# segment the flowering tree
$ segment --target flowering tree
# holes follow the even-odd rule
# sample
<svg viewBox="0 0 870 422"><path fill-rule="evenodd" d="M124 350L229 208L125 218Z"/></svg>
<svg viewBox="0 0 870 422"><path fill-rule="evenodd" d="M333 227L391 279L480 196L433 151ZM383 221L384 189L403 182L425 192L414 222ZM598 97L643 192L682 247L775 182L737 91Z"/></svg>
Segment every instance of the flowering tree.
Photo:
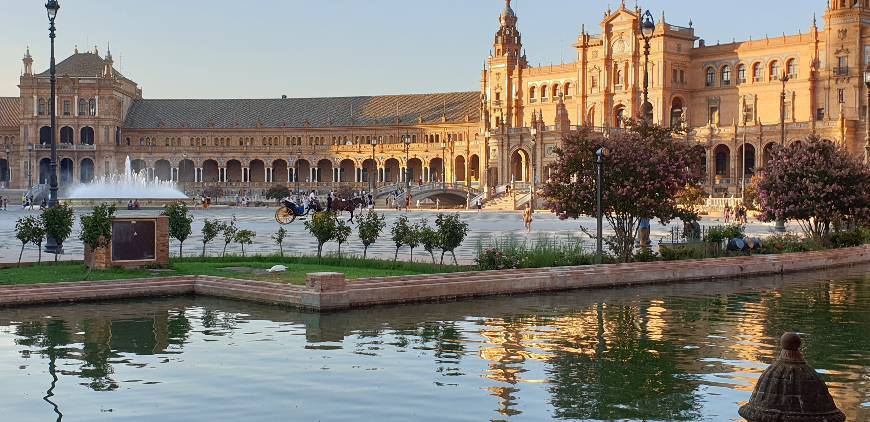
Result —
<svg viewBox="0 0 870 422"><path fill-rule="evenodd" d="M701 164L688 143L672 139L672 129L650 124L630 122L627 130L608 137L587 131L572 133L564 138L562 147L557 150L558 162L552 166L551 178L543 187L543 195L549 203L552 211L564 219L596 214L596 151L603 146L610 150L610 156L605 159L603 175L603 215L616 234L608 242L615 253L624 261L629 261L633 254L635 238L641 218L657 219L665 224L676 218L692 220L699 218L694 211L680 206L677 195L686 187L700 182L700 172L692 171Z"/></svg>
<svg viewBox="0 0 870 422"><path fill-rule="evenodd" d="M806 143L784 147L775 147L758 183L758 201L762 212L760 216L763 220L789 219L798 221L806 235L818 238L830 233L832 223L843 220L858 223L866 222L870 216L870 170L846 150L829 142L811 136Z"/></svg>

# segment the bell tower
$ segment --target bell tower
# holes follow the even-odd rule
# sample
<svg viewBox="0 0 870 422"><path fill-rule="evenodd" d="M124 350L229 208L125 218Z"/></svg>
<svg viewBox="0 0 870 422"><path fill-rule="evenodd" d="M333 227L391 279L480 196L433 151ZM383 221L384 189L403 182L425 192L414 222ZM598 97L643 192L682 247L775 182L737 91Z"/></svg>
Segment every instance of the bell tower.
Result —
<svg viewBox="0 0 870 422"><path fill-rule="evenodd" d="M499 18L499 28L494 38L493 48L488 59L488 72L485 76L484 93L487 100L492 128L501 126L514 127L522 126L522 91L518 88L522 86L521 75L521 70L527 66L525 58L522 54L522 44L521 35L516 26L518 19L514 11L511 7L511 0L506 0L504 9Z"/></svg>
<svg viewBox="0 0 870 422"><path fill-rule="evenodd" d="M29 49L29 45L23 58L24 70L24 76L33 76L33 59L31 55Z"/></svg>

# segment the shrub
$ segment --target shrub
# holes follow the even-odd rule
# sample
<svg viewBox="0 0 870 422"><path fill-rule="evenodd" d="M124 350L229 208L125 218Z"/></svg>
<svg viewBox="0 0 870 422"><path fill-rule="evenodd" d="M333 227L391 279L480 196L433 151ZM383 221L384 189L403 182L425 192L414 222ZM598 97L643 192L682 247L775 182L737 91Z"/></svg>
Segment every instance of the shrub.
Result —
<svg viewBox="0 0 870 422"><path fill-rule="evenodd" d="M854 230L835 232L830 237L830 242L832 247L837 248L854 247L863 245L865 243L864 234L860 229L854 229Z"/></svg>
<svg viewBox="0 0 870 422"><path fill-rule="evenodd" d="M732 239L742 239L745 237L744 232L744 227L736 224L730 225L721 225L710 227L707 231L705 238L705 242L716 243L720 243L725 240Z"/></svg>
<svg viewBox="0 0 870 422"><path fill-rule="evenodd" d="M412 229L408 222L408 218L403 215L396 220L391 229L392 240L396 247L394 258L395 262L398 256L398 252L402 245L404 245L409 234Z"/></svg>
<svg viewBox="0 0 870 422"><path fill-rule="evenodd" d="M419 223L418 230L418 234L421 244L425 251L429 253L433 264L435 264L434 251L440 243L440 240L438 236L438 232L428 225L428 221L424 219Z"/></svg>
<svg viewBox="0 0 870 422"><path fill-rule="evenodd" d="M17 220L15 228L16 232L16 238L22 242L22 245L19 257L18 264L20 266L25 246L29 243L35 244L39 251L39 262L41 262L41 245L45 236L45 230L41 220L32 216L28 216Z"/></svg>
<svg viewBox="0 0 870 422"><path fill-rule="evenodd" d="M702 259L707 257L706 245L700 244L680 244L664 247L660 247L659 253L664 261L670 261L692 259Z"/></svg>
<svg viewBox="0 0 870 422"><path fill-rule="evenodd" d="M203 245L202 252L202 257L206 257L206 248L207 244L211 242L219 235L223 228L223 224L217 220L213 220L205 219L204 224L202 230L202 241Z"/></svg>
<svg viewBox="0 0 870 422"><path fill-rule="evenodd" d="M290 189L286 186L281 185L277 185L268 189L264 197L268 199L280 200L291 195Z"/></svg>
<svg viewBox="0 0 870 422"><path fill-rule="evenodd" d="M346 242L352 233L352 229L345 220L341 219L336 221L335 234L334 238L338 244L338 257L341 258L341 245Z"/></svg>
<svg viewBox="0 0 870 422"><path fill-rule="evenodd" d="M317 254L318 258L322 258L322 248L325 243L335 238L336 234L337 224L335 214L332 212L319 212L321 213L316 213L307 221L305 221L305 228L314 236L318 243Z"/></svg>
<svg viewBox="0 0 870 422"><path fill-rule="evenodd" d="M481 270L492 270L515 269L521 268L522 256L512 251L506 253L496 248L487 248L477 254L476 262Z"/></svg>
<svg viewBox="0 0 870 422"><path fill-rule="evenodd" d="M226 250L228 245L233 241L238 230L236 223L237 220L235 214L229 223L222 223L221 227L224 240L224 245L222 253L222 256L226 256Z"/></svg>
<svg viewBox="0 0 870 422"><path fill-rule="evenodd" d="M43 211L41 215L42 224L45 230L46 236L54 238L58 245L62 245L71 234L74 221L74 211L68 206L64 204L59 204L53 208L48 208ZM57 254L55 254L55 261L57 261Z"/></svg>
<svg viewBox="0 0 870 422"><path fill-rule="evenodd" d="M279 247L279 253L282 258L283 256L283 241L286 236L287 232L284 227L279 227L276 233L271 236L271 237L276 243Z"/></svg>
<svg viewBox="0 0 870 422"><path fill-rule="evenodd" d="M168 217L169 229L169 235L180 242L179 247L179 257L183 257L183 243L192 232L192 226L193 218L189 213L187 205L181 202L177 202L166 206L161 214Z"/></svg>
<svg viewBox="0 0 870 422"><path fill-rule="evenodd" d="M111 222L116 209L114 205L101 204L95 207L91 215L85 215L80 218L81 224L81 230L79 238L87 248L94 250L108 246L111 240L112 227Z"/></svg>
<svg viewBox="0 0 870 422"><path fill-rule="evenodd" d="M235 233L234 237L234 241L241 245L242 256L245 257L245 245L250 245L253 243L253 239L256 237L256 233L250 230L240 230Z"/></svg>
<svg viewBox="0 0 870 422"><path fill-rule="evenodd" d="M376 213L372 209L359 221L358 228L358 235L364 246L364 253L363 258L366 258L368 247L376 241L380 237L382 230L386 227L385 217Z"/></svg>
<svg viewBox="0 0 870 422"><path fill-rule="evenodd" d="M455 249L461 245L468 233L468 224L462 221L458 214L446 215L448 214L438 214L435 222L437 229L439 242L439 246L442 251L441 256L441 264L443 264L443 257L446 252L450 252L453 258L454 265L459 265L455 256Z"/></svg>
<svg viewBox="0 0 870 422"><path fill-rule="evenodd" d="M811 245L802 237L794 233L784 233L780 234L775 234L768 237L762 242L762 253L772 254L783 253L806 252L812 250Z"/></svg>

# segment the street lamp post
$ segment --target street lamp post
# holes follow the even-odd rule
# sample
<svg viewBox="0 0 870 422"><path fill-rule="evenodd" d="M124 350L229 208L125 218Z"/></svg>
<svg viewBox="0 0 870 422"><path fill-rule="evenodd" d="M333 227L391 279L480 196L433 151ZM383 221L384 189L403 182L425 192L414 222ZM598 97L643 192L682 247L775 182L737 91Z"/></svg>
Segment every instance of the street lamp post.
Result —
<svg viewBox="0 0 870 422"><path fill-rule="evenodd" d="M640 26L641 33L644 40L644 63L643 94L642 115L644 120L648 123L652 123L652 105L649 101L649 76L648 69L650 50L650 42L655 30L655 22L651 14L648 9L644 14Z"/></svg>
<svg viewBox="0 0 870 422"><path fill-rule="evenodd" d="M11 152L10 145L6 144L5 146L6 168L4 174L5 178L5 182L6 188L9 188L11 184L11 173L10 154Z"/></svg>
<svg viewBox="0 0 870 422"><path fill-rule="evenodd" d="M55 49L54 43L55 37L55 20L60 6L57 0L49 0L45 5L50 24L49 29L49 33L51 49L50 58L50 120L51 134L50 138L51 146L51 158L49 170L49 191L48 208L56 208L58 204L57 150L56 129L56 80ZM50 254L58 254L63 252L62 244L49 234L46 239L44 251Z"/></svg>
<svg viewBox="0 0 870 422"><path fill-rule="evenodd" d="M596 210L597 222L596 245L596 263L601 265L603 254L603 168L605 158L609 156L610 152L608 148L602 147L596 151Z"/></svg>
<svg viewBox="0 0 870 422"><path fill-rule="evenodd" d="M405 165L406 166L405 173L405 191L406 209L410 208L411 201L410 188L410 177L409 154L410 146L412 142L412 138L407 132L403 138L403 142L405 151L406 158Z"/></svg>
<svg viewBox="0 0 870 422"><path fill-rule="evenodd" d="M785 148L786 129L785 131L785 114L786 84L790 78L788 74L784 72L781 78L782 86L780 98L780 112L781 134L780 147ZM776 220L775 231L780 232L786 232L785 219L780 218Z"/></svg>
<svg viewBox="0 0 870 422"><path fill-rule="evenodd" d="M33 144L29 144L27 145L28 155L27 168L28 174L27 172L28 182L28 190L29 192L32 188L32 156L33 148L34 148Z"/></svg>
<svg viewBox="0 0 870 422"><path fill-rule="evenodd" d="M865 140L865 144L864 148L865 150L864 161L865 165L870 166L870 65L865 69L864 76L864 81L867 88L867 114L865 117L865 125L866 129Z"/></svg>
<svg viewBox="0 0 870 422"><path fill-rule="evenodd" d="M534 126L530 130L532 155L530 168L531 172L530 181L530 207L532 212L534 212L535 206L535 197L536 187L535 183L536 179L536 140L537 130Z"/></svg>
<svg viewBox="0 0 870 422"><path fill-rule="evenodd" d="M442 158L441 179L442 187L446 186L446 163L445 159L446 157L446 153L447 143L443 142L440 144L442 152L441 157ZM468 175L465 176L468 177Z"/></svg>
<svg viewBox="0 0 870 422"><path fill-rule="evenodd" d="M378 141L376 137L372 137L370 141L369 141L372 148L372 160L374 177L371 173L368 175L370 187L370 194L374 196L374 192L376 188L377 174L377 164L375 155L376 153L376 148Z"/></svg>

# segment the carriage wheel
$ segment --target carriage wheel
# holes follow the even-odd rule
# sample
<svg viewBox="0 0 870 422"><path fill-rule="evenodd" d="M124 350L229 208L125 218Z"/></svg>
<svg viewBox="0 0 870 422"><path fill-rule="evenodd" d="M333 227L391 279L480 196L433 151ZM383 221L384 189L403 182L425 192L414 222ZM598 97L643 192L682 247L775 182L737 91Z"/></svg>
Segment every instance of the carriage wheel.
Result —
<svg viewBox="0 0 870 422"><path fill-rule="evenodd" d="M292 223L296 219L296 215L287 208L285 207L281 207L276 210L275 215L275 221L282 225L286 225Z"/></svg>

